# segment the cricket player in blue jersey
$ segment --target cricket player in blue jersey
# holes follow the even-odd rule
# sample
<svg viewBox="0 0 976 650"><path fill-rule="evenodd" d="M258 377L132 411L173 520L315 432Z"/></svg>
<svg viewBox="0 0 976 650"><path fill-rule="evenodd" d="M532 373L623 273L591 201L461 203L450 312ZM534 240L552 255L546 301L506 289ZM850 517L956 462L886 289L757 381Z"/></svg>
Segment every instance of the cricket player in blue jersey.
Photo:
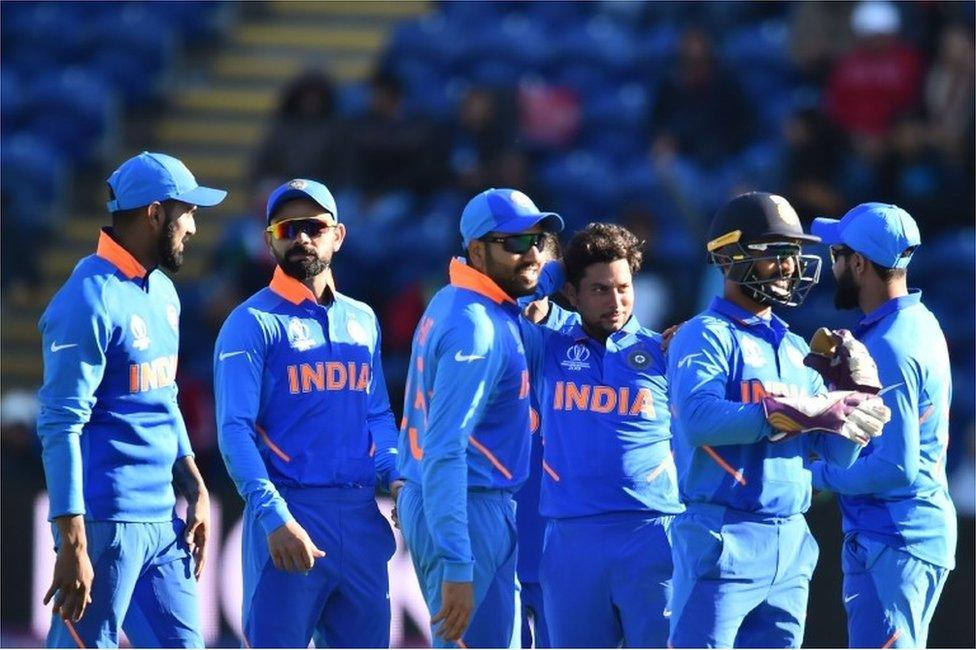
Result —
<svg viewBox="0 0 976 650"><path fill-rule="evenodd" d="M102 229L95 254L82 259L48 306L38 323L43 342L44 376L37 427L41 443L57 556L52 583L43 602L53 602L54 615L46 644L50 647L118 647L120 627L136 647L202 647L195 582L205 566L210 499L194 460L185 424L177 405L176 373L178 353L180 302L171 280L157 267L176 272L182 265L186 240L194 234L196 206L217 206L227 192L200 186L181 161L163 154L143 152L122 164L108 179L112 226ZM187 522L176 517L173 482L188 502Z"/></svg>
<svg viewBox="0 0 976 650"><path fill-rule="evenodd" d="M551 643L557 647L663 647L668 639L667 609L671 590L672 563L669 531L674 515L682 511L672 456L665 359L661 347L661 335L642 327L633 314L634 299L633 276L642 266L642 244L629 230L613 224L591 224L574 236L565 254L566 293L581 319L563 332L524 324L523 333L533 388L538 394L544 443L544 472L540 510L548 522L540 574Z"/></svg>
<svg viewBox="0 0 976 650"><path fill-rule="evenodd" d="M430 612L435 646L519 647L520 625L516 599L516 528L513 495L527 479L530 450L530 383L518 324L520 310L515 298L533 293L539 280L542 233L560 231L564 225L559 215L541 212L523 192L510 189L489 189L472 198L461 213L460 230L468 256L450 261L450 284L436 293L423 315L414 336L399 443L399 466L407 481L398 496L397 507L403 532Z"/></svg>
<svg viewBox="0 0 976 650"><path fill-rule="evenodd" d="M247 645L254 647L307 647L313 636L332 647L389 647L390 611L387 563L396 548L391 529L375 503L374 492L377 478L383 488L395 481L396 433L380 357L380 330L373 309L336 291L330 264L347 236L333 197L323 183L296 178L276 189L268 198L266 240L278 263L270 283L234 310L223 325L215 347L214 370L219 445L230 475L245 502L243 542L243 627Z"/></svg>
<svg viewBox="0 0 976 650"><path fill-rule="evenodd" d="M715 215L708 236L709 261L719 266L725 278L723 297L716 297L709 308L680 327L668 349L668 372L675 452L681 499L688 508L672 524L674 572L669 643L676 647L797 647L802 643L810 580L820 552L803 516L811 501L811 477L806 465L813 452L832 465L846 467L853 463L862 445L880 433L888 413L878 397L857 391L827 392L819 373L803 364L809 348L771 309L772 305L798 305L819 277L820 258L802 254L801 244L819 239L804 233L796 213L783 197L754 191L734 198Z"/></svg>
<svg viewBox="0 0 976 650"><path fill-rule="evenodd" d="M521 587L520 598L522 607L521 614L522 626L521 639L523 648L551 648L549 637L539 573L545 530L545 519L539 514L539 505L543 466L543 437L539 417L540 409L535 390L530 395L530 430L532 434L529 474L527 481L514 497L517 505L516 518L518 545L517 576ZM546 297L530 301L530 296L519 300L529 301L523 313L529 320L555 330L572 327L578 320L578 313L564 309ZM557 237L547 233L544 239L540 262L545 266L548 261L561 259L562 255ZM554 293L560 287L549 287Z"/></svg>
<svg viewBox="0 0 976 650"><path fill-rule="evenodd" d="M839 468L817 461L811 467L814 488L838 492L845 536L842 563L845 576L843 598L848 618L850 647L925 647L930 623L949 571L955 567L956 513L948 493L945 468L952 383L946 341L935 316L922 304L920 291L908 289L906 268L921 241L918 226L908 213L894 205L867 202L850 210L841 220L815 219L811 230L830 246L836 284L835 302L838 309L859 309L865 314L853 334L866 346L877 364L884 401L893 414L883 436L867 445L850 468Z"/></svg>

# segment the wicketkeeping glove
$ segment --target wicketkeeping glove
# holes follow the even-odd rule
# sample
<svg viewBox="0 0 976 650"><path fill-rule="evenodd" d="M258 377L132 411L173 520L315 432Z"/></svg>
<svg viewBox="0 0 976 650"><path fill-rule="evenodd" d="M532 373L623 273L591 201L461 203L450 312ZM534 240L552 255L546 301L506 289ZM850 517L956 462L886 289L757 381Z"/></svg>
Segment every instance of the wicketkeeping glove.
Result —
<svg viewBox="0 0 976 650"><path fill-rule="evenodd" d="M810 352L804 359L804 364L818 372L823 378L829 390L834 391L840 390L855 391L876 395L882 388L876 364L865 346L852 335L850 331L844 329L831 331L826 328L819 328L810 341Z"/></svg>
<svg viewBox="0 0 976 650"><path fill-rule="evenodd" d="M793 436L814 431L823 431L840 435L863 446L873 438L881 435L884 424L890 420L891 413L880 398L869 394L852 391L834 391L823 395L802 398L768 397L762 399L767 421L778 432L769 438L772 442L778 442Z"/></svg>

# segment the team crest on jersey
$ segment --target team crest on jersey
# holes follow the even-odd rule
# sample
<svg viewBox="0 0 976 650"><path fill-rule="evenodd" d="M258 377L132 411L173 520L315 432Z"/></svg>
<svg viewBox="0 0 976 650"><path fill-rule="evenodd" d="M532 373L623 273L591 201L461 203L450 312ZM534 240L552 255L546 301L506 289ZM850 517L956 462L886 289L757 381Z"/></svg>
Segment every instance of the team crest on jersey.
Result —
<svg viewBox="0 0 976 650"><path fill-rule="evenodd" d="M567 348L565 353L566 359L561 362L561 366L569 370L578 371L582 369L591 367L588 361L591 355L589 350L583 343L579 343Z"/></svg>
<svg viewBox="0 0 976 650"><path fill-rule="evenodd" d="M138 314L133 314L130 321L130 328L133 338L133 347L138 350L145 350L151 345L151 340L148 334L148 328L145 321Z"/></svg>
<svg viewBox="0 0 976 650"><path fill-rule="evenodd" d="M179 312L174 304L171 303L167 305L166 310L167 321L173 329L173 330L178 332L179 328Z"/></svg>
<svg viewBox="0 0 976 650"><path fill-rule="evenodd" d="M740 342L743 360L744 364L754 367L762 367L768 362L762 350L758 343L748 336L744 336Z"/></svg>
<svg viewBox="0 0 976 650"><path fill-rule="evenodd" d="M292 348L301 351L305 351L310 349L315 346L315 342L311 335L309 328L302 320L296 317L292 317L289 321L287 328L289 342Z"/></svg>
<svg viewBox="0 0 976 650"><path fill-rule="evenodd" d="M349 319L346 325L347 333L354 342L363 345L367 344L369 340L368 334L365 328L357 320Z"/></svg>
<svg viewBox="0 0 976 650"><path fill-rule="evenodd" d="M786 350L786 354L792 364L797 367L804 367L804 360L805 354L792 345L789 345Z"/></svg>
<svg viewBox="0 0 976 650"><path fill-rule="evenodd" d="M638 349L629 352L627 356L627 363L632 368L640 371L646 369L651 364L652 358L650 354L646 350Z"/></svg>

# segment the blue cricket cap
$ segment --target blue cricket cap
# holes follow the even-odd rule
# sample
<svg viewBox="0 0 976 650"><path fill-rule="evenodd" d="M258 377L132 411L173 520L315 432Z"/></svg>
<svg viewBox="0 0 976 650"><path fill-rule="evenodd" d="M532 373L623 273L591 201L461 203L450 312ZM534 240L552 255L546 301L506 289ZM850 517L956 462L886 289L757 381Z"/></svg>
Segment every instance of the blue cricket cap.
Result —
<svg viewBox="0 0 976 650"><path fill-rule="evenodd" d="M471 199L463 210L460 222L460 230L465 247L472 241L492 232L517 233L528 230L539 224L545 231L556 233L563 230L564 222L558 214L547 212L541 212L527 195L520 191L508 188L497 189L493 188L482 192Z"/></svg>
<svg viewBox="0 0 976 650"><path fill-rule="evenodd" d="M172 199L203 207L210 207L219 204L227 195L227 191L199 186L194 176L180 160L164 154L143 152L126 161L115 170L107 180L115 198L107 202L106 206L109 212L117 212L146 206L154 202Z"/></svg>
<svg viewBox="0 0 976 650"><path fill-rule="evenodd" d="M268 199L266 211L267 220L269 225L273 216L279 207L287 201L295 199L308 199L316 203L333 217L334 223L338 223L339 219L337 207L334 197L325 185L316 181L307 179L293 179L281 185L272 192Z"/></svg>
<svg viewBox="0 0 976 650"><path fill-rule="evenodd" d="M846 213L840 220L825 218L815 218L810 231L822 239L823 243L830 245L842 244L863 255L880 266L887 268L907 268L915 248L921 244L919 229L914 219L904 210L895 205L872 202L858 205Z"/></svg>

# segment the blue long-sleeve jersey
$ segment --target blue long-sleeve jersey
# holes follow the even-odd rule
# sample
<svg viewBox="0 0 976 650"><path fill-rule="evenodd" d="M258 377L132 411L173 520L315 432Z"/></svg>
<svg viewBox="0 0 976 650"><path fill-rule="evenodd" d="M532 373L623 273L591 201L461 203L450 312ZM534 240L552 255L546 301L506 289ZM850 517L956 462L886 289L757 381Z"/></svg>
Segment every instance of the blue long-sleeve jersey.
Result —
<svg viewBox="0 0 976 650"><path fill-rule="evenodd" d="M688 505L696 503L717 504L744 512L784 517L807 511L811 500L811 480L808 459L813 453L829 462L848 467L857 456L860 447L840 436L828 434L806 434L775 443L768 440L774 429L766 422L761 400L765 395L797 397L816 395L826 391L820 375L802 363L809 350L805 340L789 331L786 323L774 314L766 321L721 298L715 298L709 308L681 326L668 348L668 370L675 452L682 501Z"/></svg>
<svg viewBox="0 0 976 650"><path fill-rule="evenodd" d="M544 444L544 475L539 510L547 518L563 518L624 511L644 511L658 513L681 513L672 453L665 357L661 350L661 335L642 327L633 316L621 330L610 335L604 344L590 337L579 322L561 332L533 325L523 319L523 332L534 390L538 393Z"/></svg>
<svg viewBox="0 0 976 650"><path fill-rule="evenodd" d="M177 459L192 454L186 428L177 404L176 374L179 338L180 301L170 279L159 270L146 271L105 229L100 236L96 253L81 260L40 318L44 364L44 383L39 393L40 410L37 422L50 501L49 518L82 513L87 519L133 522L165 522L175 517L172 467Z"/></svg>
<svg viewBox="0 0 976 650"><path fill-rule="evenodd" d="M531 441L529 475L524 485L514 496L517 503L516 523L518 535L518 558L517 573L521 583L539 581L538 571L541 559L546 521L540 514L540 496L543 468L543 434L540 424L540 409L537 391L533 390L530 396L531 412L530 423ZM580 319L576 312L565 309L550 301L547 317L541 325L555 331L564 331L573 327ZM535 380L530 371L530 378L534 384Z"/></svg>
<svg viewBox="0 0 976 650"><path fill-rule="evenodd" d="M333 487L374 485L378 477L384 485L395 477L396 433L380 357L381 339L377 318L370 307L331 289L333 300L320 305L310 290L297 280L287 275L278 267L269 286L253 295L229 315L218 337L214 354L214 376L219 445L229 472L248 508L252 509L268 534L293 518L277 487Z"/></svg>
<svg viewBox="0 0 976 650"><path fill-rule="evenodd" d="M949 358L945 338L935 317L921 302L921 292L913 291L908 295L890 300L862 319L854 333L867 348L876 362L883 387L881 396L893 415L881 436L868 444L853 465L846 469L816 463L812 466L814 487L839 492L845 532L859 532L939 566L951 569L955 567L956 513L948 493L945 466L952 385Z"/></svg>
<svg viewBox="0 0 976 650"><path fill-rule="evenodd" d="M415 332L404 403L404 415L399 442L399 468L406 478L421 487L427 524L439 554L445 564L445 581L472 581L473 561L467 522L467 489L517 490L528 476L529 447L530 387L523 346L518 327L519 307L496 283L456 258L450 265L450 284L436 293L422 317Z"/></svg>

